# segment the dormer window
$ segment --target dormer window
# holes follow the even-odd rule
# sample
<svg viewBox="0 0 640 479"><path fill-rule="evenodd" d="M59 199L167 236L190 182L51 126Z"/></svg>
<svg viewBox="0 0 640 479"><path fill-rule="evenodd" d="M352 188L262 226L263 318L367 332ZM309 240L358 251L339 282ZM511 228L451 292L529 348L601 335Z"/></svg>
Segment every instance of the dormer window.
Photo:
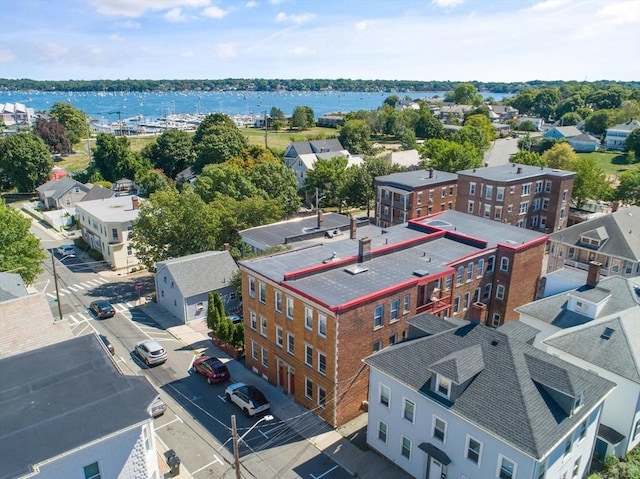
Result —
<svg viewBox="0 0 640 479"><path fill-rule="evenodd" d="M584 393L582 390L576 397L574 400L574 404L572 410L572 414L579 410L583 405L584 401Z"/></svg>
<svg viewBox="0 0 640 479"><path fill-rule="evenodd" d="M451 384L450 380L440 375L437 375L436 382L436 391L440 394L450 399L451 388Z"/></svg>

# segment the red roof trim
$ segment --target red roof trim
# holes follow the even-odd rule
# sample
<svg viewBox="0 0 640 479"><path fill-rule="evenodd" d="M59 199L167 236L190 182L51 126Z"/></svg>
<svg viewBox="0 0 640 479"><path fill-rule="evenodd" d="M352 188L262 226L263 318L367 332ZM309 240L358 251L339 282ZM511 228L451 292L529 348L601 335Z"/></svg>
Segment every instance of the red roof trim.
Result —
<svg viewBox="0 0 640 479"><path fill-rule="evenodd" d="M548 240L549 236L545 234L543 237L539 238L526 242L524 242L518 245L511 245L503 243L498 243L499 246L504 248L509 249L516 251L523 250L544 243Z"/></svg>

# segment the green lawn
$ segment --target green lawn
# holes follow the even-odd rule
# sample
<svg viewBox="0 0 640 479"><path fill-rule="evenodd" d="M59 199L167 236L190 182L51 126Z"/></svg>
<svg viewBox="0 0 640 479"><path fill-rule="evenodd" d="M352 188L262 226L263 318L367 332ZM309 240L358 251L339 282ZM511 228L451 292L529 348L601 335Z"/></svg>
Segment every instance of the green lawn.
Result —
<svg viewBox="0 0 640 479"><path fill-rule="evenodd" d="M634 166L627 163L627 154L620 152L591 152L589 153L577 153L578 156L585 157L594 158L598 167L600 168L608 175L618 176L622 172Z"/></svg>

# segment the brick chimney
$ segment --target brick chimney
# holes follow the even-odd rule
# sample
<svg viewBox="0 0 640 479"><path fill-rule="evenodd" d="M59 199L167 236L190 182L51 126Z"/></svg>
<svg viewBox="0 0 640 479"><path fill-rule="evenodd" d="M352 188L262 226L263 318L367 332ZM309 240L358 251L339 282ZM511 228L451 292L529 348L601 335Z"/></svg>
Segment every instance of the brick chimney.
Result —
<svg viewBox="0 0 640 479"><path fill-rule="evenodd" d="M429 178L433 178L434 169L431 166L429 169Z"/></svg>
<svg viewBox="0 0 640 479"><path fill-rule="evenodd" d="M133 196L132 199L132 207L134 210L138 209L139 205L139 199L137 196Z"/></svg>
<svg viewBox="0 0 640 479"><path fill-rule="evenodd" d="M357 223L357 222L356 218L351 217L350 220L350 239L352 239L352 240L356 239Z"/></svg>
<svg viewBox="0 0 640 479"><path fill-rule="evenodd" d="M596 287L599 281L600 277L600 270L602 263L595 261L590 261L589 266L586 285L592 287Z"/></svg>
<svg viewBox="0 0 640 479"><path fill-rule="evenodd" d="M366 237L359 240L359 245L358 262L362 263L371 260L371 237Z"/></svg>
<svg viewBox="0 0 640 479"><path fill-rule="evenodd" d="M521 174L522 172L522 167L519 166L517 169L517 174Z"/></svg>
<svg viewBox="0 0 640 479"><path fill-rule="evenodd" d="M487 307L485 303L479 302L474 302L471 306L471 321L478 321L483 324L486 324L487 316Z"/></svg>
<svg viewBox="0 0 640 479"><path fill-rule="evenodd" d="M317 213L317 227L319 230L322 226L323 222L323 215L322 210L318 208Z"/></svg>

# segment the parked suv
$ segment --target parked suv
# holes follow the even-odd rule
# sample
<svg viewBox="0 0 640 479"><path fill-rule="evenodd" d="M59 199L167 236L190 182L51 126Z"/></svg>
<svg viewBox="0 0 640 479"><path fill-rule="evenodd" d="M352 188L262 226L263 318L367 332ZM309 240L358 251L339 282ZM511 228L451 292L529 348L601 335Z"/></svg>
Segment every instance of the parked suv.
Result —
<svg viewBox="0 0 640 479"><path fill-rule="evenodd" d="M75 248L73 244L66 244L57 248L57 252L59 256L63 257L75 257Z"/></svg>
<svg viewBox="0 0 640 479"><path fill-rule="evenodd" d="M194 360L193 367L196 372L206 377L208 384L217 383L229 379L229 372L225 364L221 362L218 358L202 355Z"/></svg>
<svg viewBox="0 0 640 479"><path fill-rule="evenodd" d="M229 385L224 392L227 400L236 404L247 416L253 416L259 413L266 411L270 408L269 402L262 392L254 386L240 382Z"/></svg>

